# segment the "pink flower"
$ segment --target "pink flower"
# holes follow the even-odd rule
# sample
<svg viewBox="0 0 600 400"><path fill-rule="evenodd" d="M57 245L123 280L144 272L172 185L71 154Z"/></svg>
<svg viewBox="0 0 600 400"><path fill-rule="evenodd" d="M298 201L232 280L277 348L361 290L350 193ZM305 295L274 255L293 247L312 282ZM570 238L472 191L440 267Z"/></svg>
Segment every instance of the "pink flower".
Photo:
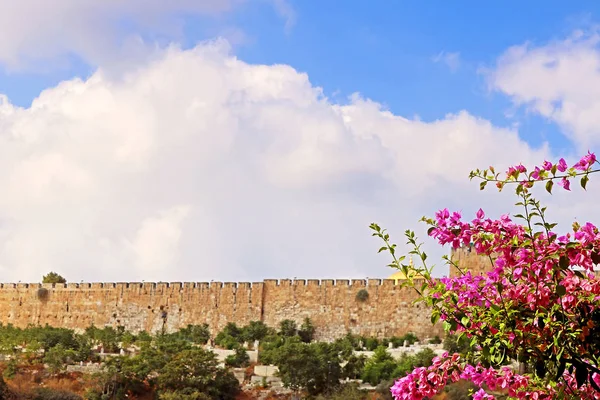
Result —
<svg viewBox="0 0 600 400"><path fill-rule="evenodd" d="M482 219L486 216L485 215L484 211L480 208L477 212L476 215L478 219Z"/></svg>
<svg viewBox="0 0 600 400"><path fill-rule="evenodd" d="M584 156L581 160L574 165L573 168L579 171L585 171L589 169L596 161L596 157L594 153L592 153L588 152L588 154Z"/></svg>
<svg viewBox="0 0 600 400"><path fill-rule="evenodd" d="M570 191L570 181L565 177L563 177L557 184L562 187L566 190Z"/></svg>
<svg viewBox="0 0 600 400"><path fill-rule="evenodd" d="M548 161L544 161L542 167L544 170L549 171L552 169L553 165L552 163Z"/></svg>
<svg viewBox="0 0 600 400"><path fill-rule="evenodd" d="M565 160L563 159L565 158L561 158L557 164L556 166L558 171L563 172L565 172L567 168L567 165Z"/></svg>

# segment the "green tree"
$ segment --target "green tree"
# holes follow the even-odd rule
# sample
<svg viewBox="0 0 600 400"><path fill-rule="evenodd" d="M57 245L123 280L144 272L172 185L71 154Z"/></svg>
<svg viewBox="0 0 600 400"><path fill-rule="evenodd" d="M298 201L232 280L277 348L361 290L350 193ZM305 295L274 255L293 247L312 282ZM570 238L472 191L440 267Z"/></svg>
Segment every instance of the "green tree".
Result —
<svg viewBox="0 0 600 400"><path fill-rule="evenodd" d="M277 334L273 334L265 337L263 341L261 341L259 348L260 348L259 355L259 363L266 365L270 365L275 364L275 359L278 351L281 346L285 343L286 339L282 337Z"/></svg>
<svg viewBox="0 0 600 400"><path fill-rule="evenodd" d="M315 331L315 329L310 318L306 317L303 322L299 330L298 329L298 334L303 342L308 343L310 343L313 339Z"/></svg>
<svg viewBox="0 0 600 400"><path fill-rule="evenodd" d="M372 357L368 359L365 365L362 376L363 381L367 382L373 386L377 385L384 380L388 380L393 377L393 374L396 369L397 364L390 354L387 351L385 347L381 346L376 348Z"/></svg>
<svg viewBox="0 0 600 400"><path fill-rule="evenodd" d="M270 329L261 321L251 321L248 325L244 327L242 335L244 340L251 342L257 340L261 341L270 333Z"/></svg>
<svg viewBox="0 0 600 400"><path fill-rule="evenodd" d="M340 365L341 361L338 350L334 345L322 342L309 344L303 343L297 337L286 340L285 344L278 349L275 356L275 363L279 369L279 375L281 378L284 386L296 391L302 389L307 391L309 395L313 396L322 393L333 392L340 384L340 380L342 373Z"/></svg>
<svg viewBox="0 0 600 400"><path fill-rule="evenodd" d="M416 353L414 357L415 364L414 367L428 367L432 365L432 361L433 359L436 355L434 351L432 349L428 348L424 348L424 349Z"/></svg>
<svg viewBox="0 0 600 400"><path fill-rule="evenodd" d="M225 362L227 366L235 367L239 368L248 366L250 362L250 359L248 355L246 350L240 346L235 347L235 353L226 357Z"/></svg>
<svg viewBox="0 0 600 400"><path fill-rule="evenodd" d="M284 320L279 323L279 334L282 336L287 337L291 337L296 335L297 333L297 325L295 321L287 319Z"/></svg>
<svg viewBox="0 0 600 400"><path fill-rule="evenodd" d="M227 349L232 349L243 342L242 334L242 330L233 322L228 322L221 332L219 332L215 338L215 344L216 344Z"/></svg>
<svg viewBox="0 0 600 400"><path fill-rule="evenodd" d="M57 273L52 271L42 277L42 283L57 283L62 284L67 283L66 279Z"/></svg>
<svg viewBox="0 0 600 400"><path fill-rule="evenodd" d="M377 338L369 337L365 340L364 344L365 348L370 351L375 351L381 345L378 339Z"/></svg>
<svg viewBox="0 0 600 400"><path fill-rule="evenodd" d="M360 378L364 370L367 358L365 355L359 355L359 356L352 354L347 360L346 364L342 367L342 377L350 379L356 379Z"/></svg>
<svg viewBox="0 0 600 400"><path fill-rule="evenodd" d="M193 348L195 349L185 350L176 355L164 366L158 378L158 387L161 392L181 392L185 394L190 394L194 392L203 393L207 395L212 399L229 400L233 400L239 391L239 384L236 378L229 372L218 367L215 354L199 348Z"/></svg>
<svg viewBox="0 0 600 400"><path fill-rule="evenodd" d="M61 372L65 370L68 363L73 359L74 355L74 351L66 348L60 343L46 351L44 355L44 361L48 366L51 373L56 373Z"/></svg>
<svg viewBox="0 0 600 400"><path fill-rule="evenodd" d="M209 325L205 323L201 325L192 325L190 323L187 327L180 329L179 334L182 338L191 342L198 344L206 344L210 337Z"/></svg>

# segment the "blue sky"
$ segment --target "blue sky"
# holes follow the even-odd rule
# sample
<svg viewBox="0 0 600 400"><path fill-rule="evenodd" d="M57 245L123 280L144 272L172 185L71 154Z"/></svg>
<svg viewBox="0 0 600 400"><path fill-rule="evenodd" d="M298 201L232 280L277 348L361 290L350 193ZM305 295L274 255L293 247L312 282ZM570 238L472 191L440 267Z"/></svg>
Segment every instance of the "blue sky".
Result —
<svg viewBox="0 0 600 400"><path fill-rule="evenodd" d="M422 2L362 1L328 2L279 0L115 1L84 3L75 0L15 2L0 0L0 92L9 102L0 101L0 182L6 193L0 200L0 274L20 280L33 279L53 268L75 280L249 280L284 277L327 278L385 277L389 273L366 227L375 220L399 235L407 228L417 229L419 217L446 206L472 215L483 204L492 216L508 211L513 201L478 191L465 179L470 169L495 164L531 163L561 156L570 159L600 144L600 65L599 5L594 2L508 1L482 6L480 2ZM592 199L570 202L559 192L549 200L559 223L600 215ZM448 252L428 242L434 256Z"/></svg>
<svg viewBox="0 0 600 400"><path fill-rule="evenodd" d="M289 7L293 10L294 20L290 29L285 29L286 21L268 2L249 2L230 13L218 17L181 15L184 35L177 37L178 44L188 48L221 32L223 27L234 27L242 31L245 38L236 47L236 56L249 63L288 64L300 71L308 73L313 84L323 88L327 96L343 102L347 96L355 92L383 103L394 113L409 116L417 115L424 120L442 118L445 114L466 109L499 125L510 125L516 121L520 123L522 136L533 144L548 138L557 146L570 146L555 126L542 118L522 112L508 119L505 114L511 103L504 95L489 92L479 69L493 66L497 57L509 47L527 42L541 44L561 37L575 29L586 28L599 19L600 5L593 1L563 2L532 1L528 2L509 1L482 5L478 2L437 2L430 4L374 0L369 2L351 1L324 7L320 1L289 1ZM88 77L96 68L73 54L63 66L39 73L9 72L0 73L0 93L6 94L14 104L26 106L45 88L73 76ZM168 43L162 34L148 30L136 31L136 25L123 20L124 31L141 33L146 40ZM432 62L442 52L459 54L459 66L455 72L442 62Z"/></svg>

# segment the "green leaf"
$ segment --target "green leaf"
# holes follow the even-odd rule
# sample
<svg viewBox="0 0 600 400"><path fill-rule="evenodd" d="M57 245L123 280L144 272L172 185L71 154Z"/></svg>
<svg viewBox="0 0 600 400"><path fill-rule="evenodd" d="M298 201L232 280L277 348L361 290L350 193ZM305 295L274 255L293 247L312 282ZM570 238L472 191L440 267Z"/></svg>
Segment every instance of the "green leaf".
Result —
<svg viewBox="0 0 600 400"><path fill-rule="evenodd" d="M451 325L448 321L443 321L443 326L445 331L448 332L450 331L452 326Z"/></svg>
<svg viewBox="0 0 600 400"><path fill-rule="evenodd" d="M585 190L586 188L587 183L589 180L589 179L588 175L584 175L581 179L580 183L582 188Z"/></svg>
<svg viewBox="0 0 600 400"><path fill-rule="evenodd" d="M440 317L440 314L438 313L433 313L431 317L431 320L432 324L436 324L438 321Z"/></svg>
<svg viewBox="0 0 600 400"><path fill-rule="evenodd" d="M385 246L381 247L378 251L379 254L381 252L387 250L387 246Z"/></svg>
<svg viewBox="0 0 600 400"><path fill-rule="evenodd" d="M516 190L516 194L519 194L523 192L523 185L519 183L517 186Z"/></svg>
<svg viewBox="0 0 600 400"><path fill-rule="evenodd" d="M484 190L485 186L487 185L487 181L482 181L480 184L480 190Z"/></svg>
<svg viewBox="0 0 600 400"><path fill-rule="evenodd" d="M461 322L463 326L467 327L469 323L469 318L466 316L461 318Z"/></svg>
<svg viewBox="0 0 600 400"><path fill-rule="evenodd" d="M566 269L569 267L570 263L570 261L568 257L566 256L561 256L559 260L559 267L562 269Z"/></svg>
<svg viewBox="0 0 600 400"><path fill-rule="evenodd" d="M551 194L554 183L552 180L548 180L545 186L546 191Z"/></svg>

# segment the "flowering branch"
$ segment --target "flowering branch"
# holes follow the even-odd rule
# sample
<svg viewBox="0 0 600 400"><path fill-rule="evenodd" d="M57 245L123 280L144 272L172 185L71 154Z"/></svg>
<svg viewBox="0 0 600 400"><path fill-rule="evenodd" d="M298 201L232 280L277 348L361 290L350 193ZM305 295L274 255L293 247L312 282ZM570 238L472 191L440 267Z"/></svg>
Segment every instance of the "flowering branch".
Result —
<svg viewBox="0 0 600 400"><path fill-rule="evenodd" d="M407 243L414 248L410 253L419 256L420 266L402 264L405 257L396 257L396 245L391 243L388 234L376 224L372 224L373 235L382 238L385 244L380 250L390 252L393 258L392 267L400 269L408 279L402 284L414 288L422 301L432 308L432 323L442 320L446 332L471 338L471 346L464 358L456 355L439 359L428 369L421 368L398 380L392 389L395 399L421 399L439 392L448 383L461 379L469 380L479 387L473 399L495 399L491 391L498 390L507 392L511 398L547 399L560 397L574 399L600 399L600 282L594 275L594 265L600 262L600 230L591 223L573 224L572 231L559 236L554 230L557 224L546 221L545 208L529 192L536 182L546 181L545 188L551 193L554 179L566 190L570 190L570 179L581 176L581 185L585 190L590 174L600 171L593 168L598 161L593 153L588 153L570 168L562 158L556 163L545 161L530 172L521 164L509 168L504 179L491 166L488 170L471 172L470 178L481 178L480 188L484 190L486 182L493 181L500 190L508 183L515 183L524 214L516 214L514 218L523 220L524 224L515 223L507 214L493 221L480 209L472 221L464 221L460 213L441 210L432 218L422 218L429 225L428 234L440 243L455 248L470 246L478 256L485 256L492 264L489 272L477 276L463 269L452 259L445 257L447 264L459 271L459 277L432 279L426 256L412 231L406 231ZM530 372L517 374L503 364L515 360L531 367Z"/></svg>

